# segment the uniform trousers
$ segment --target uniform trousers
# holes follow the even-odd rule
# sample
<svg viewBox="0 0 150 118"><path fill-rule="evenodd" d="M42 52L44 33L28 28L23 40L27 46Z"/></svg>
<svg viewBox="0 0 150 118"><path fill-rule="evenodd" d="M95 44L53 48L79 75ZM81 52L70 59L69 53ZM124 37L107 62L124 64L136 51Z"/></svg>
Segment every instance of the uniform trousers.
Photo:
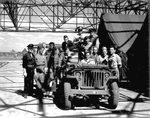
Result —
<svg viewBox="0 0 150 118"><path fill-rule="evenodd" d="M27 94L32 95L33 93L33 81L34 73L34 69L32 68L26 68L27 75L28 76L24 78L24 92Z"/></svg>

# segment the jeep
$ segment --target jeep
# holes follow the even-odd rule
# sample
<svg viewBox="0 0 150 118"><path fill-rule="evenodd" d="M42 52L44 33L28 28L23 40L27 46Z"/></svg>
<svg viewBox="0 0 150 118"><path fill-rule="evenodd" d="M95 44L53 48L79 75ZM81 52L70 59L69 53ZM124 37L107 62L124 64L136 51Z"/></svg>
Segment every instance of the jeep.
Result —
<svg viewBox="0 0 150 118"><path fill-rule="evenodd" d="M66 109L74 109L75 107L88 106L93 106L93 105L97 108L99 108L100 104L103 99L108 101L108 104L109 108L114 109L116 108L118 104L119 96L118 79L114 70L110 69L107 65L86 65L88 64L80 65L68 63L67 62L66 66L60 68L55 72L60 76L56 76L57 80L57 88L55 92L54 93L54 102L59 108Z"/></svg>

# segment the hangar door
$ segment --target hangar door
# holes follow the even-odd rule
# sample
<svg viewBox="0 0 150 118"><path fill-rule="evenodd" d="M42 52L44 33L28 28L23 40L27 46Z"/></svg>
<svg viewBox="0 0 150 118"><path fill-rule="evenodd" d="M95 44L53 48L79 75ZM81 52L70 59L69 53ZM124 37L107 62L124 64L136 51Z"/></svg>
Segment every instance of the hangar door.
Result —
<svg viewBox="0 0 150 118"><path fill-rule="evenodd" d="M139 88L140 90L145 91L146 84L148 80L148 20L146 16L144 15L133 15L113 14L104 14L101 16L101 20L99 25L98 34L102 45L105 45L109 47L111 45L115 45L118 50L119 50L119 54L121 55L123 64L123 67L121 71L121 75L122 79L129 79L135 87L135 88Z"/></svg>

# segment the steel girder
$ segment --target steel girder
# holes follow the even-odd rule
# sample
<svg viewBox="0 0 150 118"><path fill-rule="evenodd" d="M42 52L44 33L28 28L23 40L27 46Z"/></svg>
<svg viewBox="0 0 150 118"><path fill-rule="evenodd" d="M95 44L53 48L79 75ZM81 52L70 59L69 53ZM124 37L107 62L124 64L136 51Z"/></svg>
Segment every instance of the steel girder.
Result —
<svg viewBox="0 0 150 118"><path fill-rule="evenodd" d="M87 31L88 28L92 27L97 29L100 21L100 17L102 13L106 13L127 14L131 14L142 15L147 13L148 6L147 5L147 0L1 0L0 5L0 31L11 31L26 32L24 31L31 32L74 32L76 27L81 26L86 30L83 31Z"/></svg>

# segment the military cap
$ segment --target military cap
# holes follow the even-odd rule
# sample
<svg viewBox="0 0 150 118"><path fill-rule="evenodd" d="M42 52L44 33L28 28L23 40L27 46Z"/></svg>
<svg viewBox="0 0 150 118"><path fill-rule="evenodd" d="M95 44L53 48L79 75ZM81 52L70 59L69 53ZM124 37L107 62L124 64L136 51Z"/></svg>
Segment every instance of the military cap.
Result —
<svg viewBox="0 0 150 118"><path fill-rule="evenodd" d="M64 35L64 39L67 38L69 37L66 35Z"/></svg>
<svg viewBox="0 0 150 118"><path fill-rule="evenodd" d="M76 28L75 31L78 32L83 30L83 27L80 26Z"/></svg>
<svg viewBox="0 0 150 118"><path fill-rule="evenodd" d="M54 46L54 42L50 42L49 45L53 44Z"/></svg>
<svg viewBox="0 0 150 118"><path fill-rule="evenodd" d="M34 45L33 44L29 44L27 47L30 49L33 49L34 47Z"/></svg>

